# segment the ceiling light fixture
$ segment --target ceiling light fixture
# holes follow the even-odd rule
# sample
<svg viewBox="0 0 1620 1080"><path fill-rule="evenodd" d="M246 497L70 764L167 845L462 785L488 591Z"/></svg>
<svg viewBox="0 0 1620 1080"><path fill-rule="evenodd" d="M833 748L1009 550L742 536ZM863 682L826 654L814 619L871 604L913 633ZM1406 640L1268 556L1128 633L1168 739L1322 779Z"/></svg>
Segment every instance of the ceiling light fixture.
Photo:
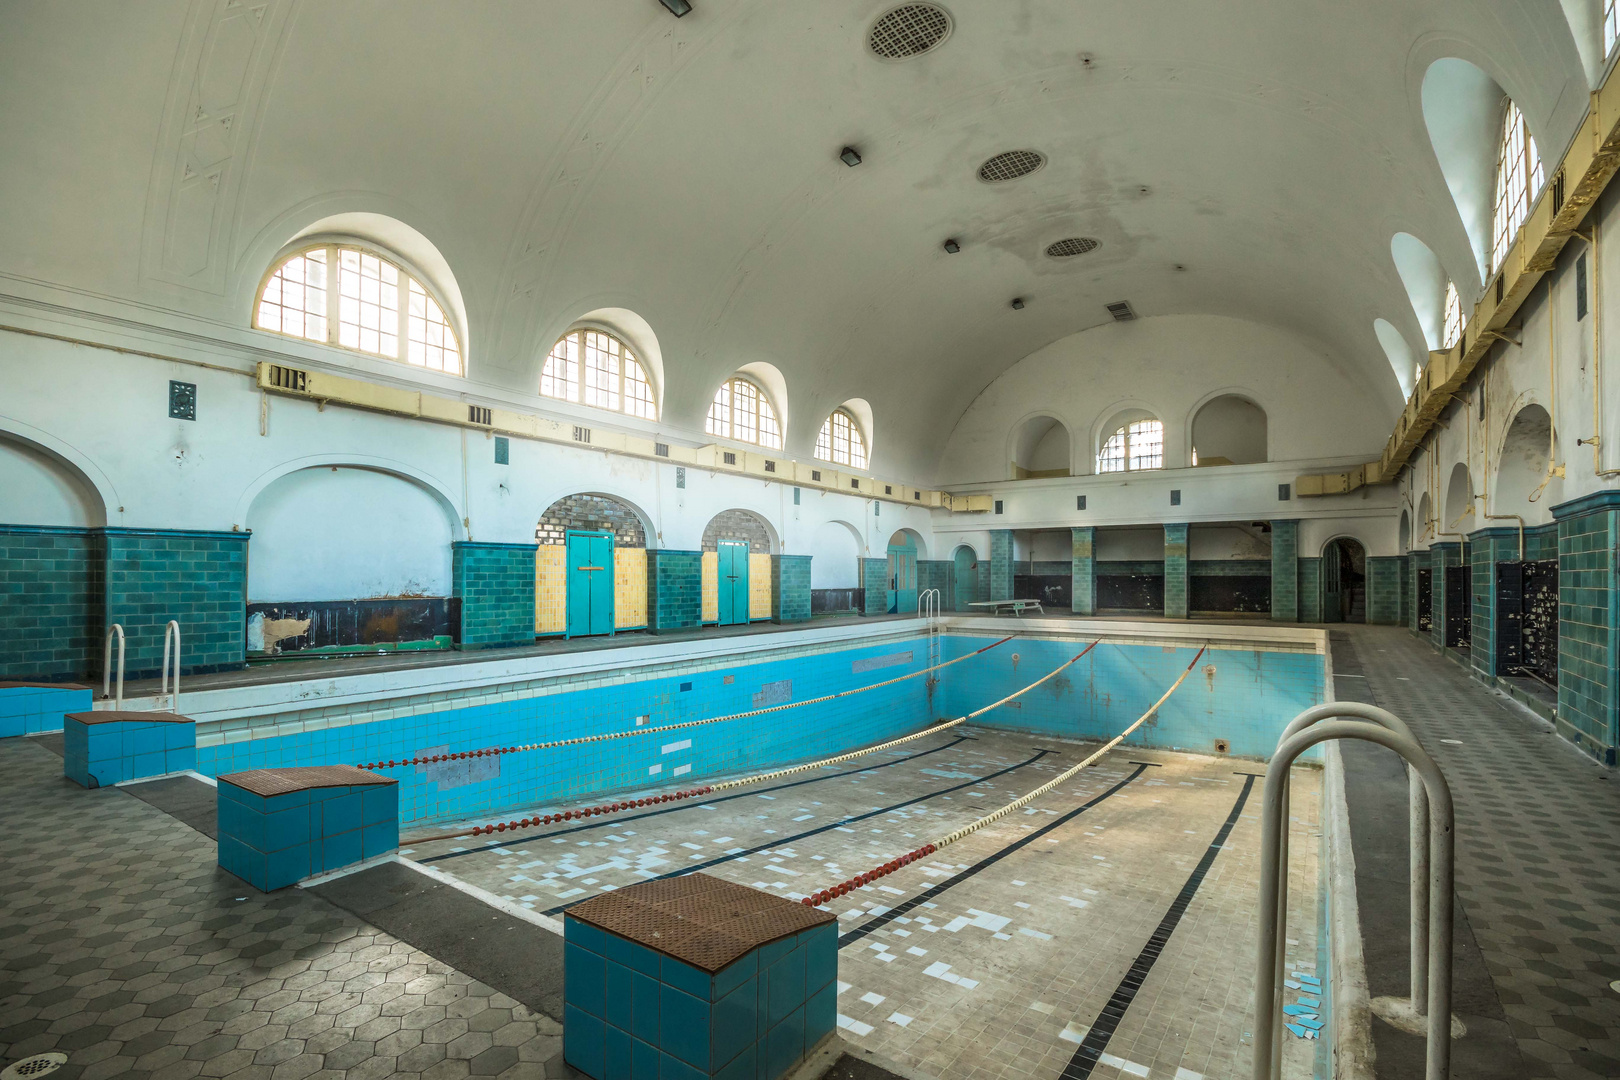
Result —
<svg viewBox="0 0 1620 1080"><path fill-rule="evenodd" d="M956 239L951 238L944 241L943 248L947 253L954 254L960 252L960 244Z"/></svg>
<svg viewBox="0 0 1620 1080"><path fill-rule="evenodd" d="M1025 300L1021 297L1015 297L1011 302L1011 307L1015 310L1022 310L1025 306Z"/></svg>
<svg viewBox="0 0 1620 1080"><path fill-rule="evenodd" d="M858 165L862 162L862 157L854 147L846 146L842 148L840 156L841 160L849 167L854 167Z"/></svg>
<svg viewBox="0 0 1620 1080"><path fill-rule="evenodd" d="M683 17L691 11L692 7L688 0L659 0L665 8L678 18Z"/></svg>

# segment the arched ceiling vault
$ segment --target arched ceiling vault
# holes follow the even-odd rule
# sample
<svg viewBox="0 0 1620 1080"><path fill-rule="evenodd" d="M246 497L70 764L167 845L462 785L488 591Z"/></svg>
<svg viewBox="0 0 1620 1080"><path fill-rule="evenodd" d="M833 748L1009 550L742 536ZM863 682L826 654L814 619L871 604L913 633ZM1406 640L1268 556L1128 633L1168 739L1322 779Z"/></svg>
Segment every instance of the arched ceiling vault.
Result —
<svg viewBox="0 0 1620 1080"><path fill-rule="evenodd" d="M863 48L868 26L889 4L852 0L794 4L701 0L679 21L653 0L444 3L426 0L232 6L221 0L162 0L97 8L32 1L10 5L0 61L0 273L245 327L243 280L263 272L242 254L336 191L355 212L368 202L434 239L467 298L472 379L530 393L553 338L591 309L627 308L652 326L664 357L664 417L697 431L717 382L750 362L775 365L791 396L788 450L807 457L822 418L851 396L871 401L883 469L927 474L955 420L991 379L1044 344L1109 320L1104 304L1127 299L1141 316L1212 312L1284 327L1317 342L1329 361L1374 389L1393 418L1402 393L1372 326L1379 317L1409 326L1410 301L1390 256L1392 235L1408 231L1451 261L1470 245L1423 122L1421 79L1432 59L1456 54L1484 67L1520 101L1546 156L1556 157L1584 108L1587 73L1562 8L1503 0L1372 0L1352 5L1011 0L947 0L955 29L940 49L904 62L881 62ZM997 151L1029 147L1048 157L1042 170L1004 186L979 183L974 169ZM1068 235L1098 238L1096 251L1059 262L1041 252ZM838 161L843 145L860 148L858 168Z"/></svg>

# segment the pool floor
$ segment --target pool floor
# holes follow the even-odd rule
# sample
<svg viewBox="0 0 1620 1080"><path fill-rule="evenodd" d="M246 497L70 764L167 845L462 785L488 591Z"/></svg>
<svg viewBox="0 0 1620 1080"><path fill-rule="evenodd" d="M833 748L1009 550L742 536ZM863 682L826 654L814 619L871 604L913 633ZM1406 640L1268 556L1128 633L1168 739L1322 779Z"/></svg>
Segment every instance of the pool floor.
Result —
<svg viewBox="0 0 1620 1080"><path fill-rule="evenodd" d="M1078 1076L1231 1080L1248 1075L1251 1060L1261 767L1249 761L1123 747L1028 808L830 905L840 915L839 1026L845 1040L903 1068L968 1080ZM478 844L457 840L407 846L403 854L532 910L551 914L606 890L695 869L793 899L837 883L957 828L1048 780L1095 749L1094 745L984 728L958 728L883 754L716 798ZM1316 974L1320 772L1295 769L1288 969L1309 976ZM1284 1075L1311 1077L1320 1043L1287 1035ZM1110 999L1128 1004L1116 1026L1106 1018ZM1171 909L1189 887L1192 896L1178 920Z"/></svg>

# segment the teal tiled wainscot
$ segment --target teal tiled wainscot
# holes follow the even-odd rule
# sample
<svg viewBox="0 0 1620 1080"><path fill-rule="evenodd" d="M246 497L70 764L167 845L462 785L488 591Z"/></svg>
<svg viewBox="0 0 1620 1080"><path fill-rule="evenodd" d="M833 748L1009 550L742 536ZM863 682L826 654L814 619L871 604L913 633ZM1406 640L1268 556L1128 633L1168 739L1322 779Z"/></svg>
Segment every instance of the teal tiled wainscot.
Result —
<svg viewBox="0 0 1620 1080"><path fill-rule="evenodd" d="M1012 531L1003 529L990 531L989 588L988 600L1012 600L1014 593L1014 540Z"/></svg>
<svg viewBox="0 0 1620 1080"><path fill-rule="evenodd" d="M1272 524L1272 563L1271 618L1276 621L1298 621L1300 617L1298 555L1299 520L1274 520Z"/></svg>
<svg viewBox="0 0 1620 1080"><path fill-rule="evenodd" d="M98 530L0 524L0 678L16 679L85 677L98 670L100 655L103 539Z"/></svg>
<svg viewBox="0 0 1620 1080"><path fill-rule="evenodd" d="M565 912L564 1049L566 1063L597 1080L691 1078L775 1080L796 1067L835 1029L837 932L835 915L700 873L682 877L641 883L583 902Z"/></svg>
<svg viewBox="0 0 1620 1080"><path fill-rule="evenodd" d="M463 650L507 647L533 643L535 636L535 557L539 545L458 541L453 544L452 567L453 594L460 604L460 632L457 645Z"/></svg>
<svg viewBox="0 0 1620 1080"><path fill-rule="evenodd" d="M1164 617L1169 618L1187 618L1188 612L1188 525L1184 523L1166 523L1164 527Z"/></svg>
<svg viewBox="0 0 1620 1080"><path fill-rule="evenodd" d="M218 865L265 892L388 853L398 848L398 785L393 779L348 765L248 771L218 777Z"/></svg>
<svg viewBox="0 0 1620 1080"><path fill-rule="evenodd" d="M126 671L129 678L155 677L161 669L165 626L172 619L179 623L182 635L182 669L187 675L239 669L245 666L246 582L249 533L115 528L102 529L105 545L103 626L122 623L127 637Z"/></svg>
<svg viewBox="0 0 1620 1080"><path fill-rule="evenodd" d="M780 624L807 621L811 616L811 556L774 554L771 558L772 574L772 621Z"/></svg>
<svg viewBox="0 0 1620 1080"><path fill-rule="evenodd" d="M648 571L648 629L654 633L669 632L700 626L702 619L702 552L694 550L650 549L646 552Z"/></svg>
<svg viewBox="0 0 1620 1080"><path fill-rule="evenodd" d="M87 788L108 787L125 781L194 770L196 762L195 724L190 718L170 713L104 710L69 714L64 717L64 776Z"/></svg>
<svg viewBox="0 0 1620 1080"><path fill-rule="evenodd" d="M1616 764L1616 746L1620 741L1620 628L1617 624L1617 553L1620 549L1620 491L1606 490L1552 508L1558 531L1559 589L1558 731L1584 751L1611 765Z"/></svg>
<svg viewBox="0 0 1620 1080"><path fill-rule="evenodd" d="M1096 613L1096 565L1094 552L1095 527L1077 527L1071 529L1071 610L1073 614L1089 616Z"/></svg>
<svg viewBox="0 0 1620 1080"><path fill-rule="evenodd" d="M71 684L18 681L2 681L0 685L0 738L62 729L65 716L71 712L86 712L92 709L92 691L87 687Z"/></svg>

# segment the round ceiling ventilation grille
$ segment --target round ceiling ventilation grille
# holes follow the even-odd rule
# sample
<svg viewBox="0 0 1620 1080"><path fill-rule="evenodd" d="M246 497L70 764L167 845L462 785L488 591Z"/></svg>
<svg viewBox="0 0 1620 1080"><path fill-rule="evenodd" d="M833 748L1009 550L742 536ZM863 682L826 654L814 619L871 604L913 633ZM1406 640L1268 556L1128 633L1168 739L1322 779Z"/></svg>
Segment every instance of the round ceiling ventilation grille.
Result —
<svg viewBox="0 0 1620 1080"><path fill-rule="evenodd" d="M1040 153L1030 150L1014 150L998 154L985 161L978 169L978 179L987 183L1000 183L1010 181L1030 174L1042 167L1045 163L1045 159Z"/></svg>
<svg viewBox="0 0 1620 1080"><path fill-rule="evenodd" d="M890 60L904 59L928 52L940 45L949 34L952 26L949 15L942 9L932 4L912 3L895 7L880 17L871 29L868 41L870 50L878 56Z"/></svg>
<svg viewBox="0 0 1620 1080"><path fill-rule="evenodd" d="M1098 240L1088 237L1071 237L1054 242L1045 249L1045 254L1050 257L1057 258L1066 258L1087 253L1097 248L1101 244Z"/></svg>

